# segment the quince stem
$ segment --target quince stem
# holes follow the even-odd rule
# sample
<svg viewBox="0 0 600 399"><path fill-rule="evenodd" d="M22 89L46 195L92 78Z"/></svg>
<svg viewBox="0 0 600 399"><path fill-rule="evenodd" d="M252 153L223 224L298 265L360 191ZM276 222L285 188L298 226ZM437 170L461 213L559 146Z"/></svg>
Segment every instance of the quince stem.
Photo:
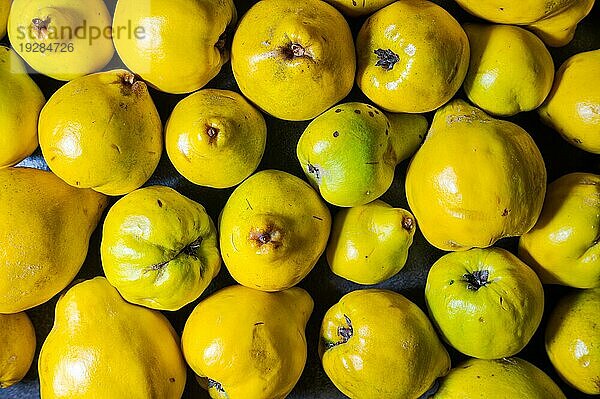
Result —
<svg viewBox="0 0 600 399"><path fill-rule="evenodd" d="M48 16L44 19L38 18L33 18L32 22L34 29L33 29L36 36L38 40L46 40L48 37L48 28L50 24L51 20L50 16Z"/></svg>
<svg viewBox="0 0 600 399"><path fill-rule="evenodd" d="M340 337L340 341L334 342L324 339L323 340L324 345L326 350L333 348L333 347L347 343L352 337L354 333L352 323L349 317L344 314L344 318L347 326L339 326L336 334Z"/></svg>
<svg viewBox="0 0 600 399"><path fill-rule="evenodd" d="M463 274L463 281L467 282L467 289L475 291L480 290L478 289L485 286L490 283L489 278L489 270L475 270L474 272Z"/></svg>
<svg viewBox="0 0 600 399"><path fill-rule="evenodd" d="M225 391L220 383L216 381L209 378L208 379L208 388L215 388L216 390L224 393Z"/></svg>
<svg viewBox="0 0 600 399"><path fill-rule="evenodd" d="M292 60L296 58L300 58L304 57L309 58L313 58L309 52L301 44L297 43L289 43L281 48L281 54L288 60Z"/></svg>
<svg viewBox="0 0 600 399"><path fill-rule="evenodd" d="M219 136L220 131L219 129L213 126L207 126L206 132L209 138L209 144L214 144L217 140L218 134Z"/></svg>
<svg viewBox="0 0 600 399"><path fill-rule="evenodd" d="M392 70L396 63L400 60L399 56L390 49L378 49L373 52L377 55L378 59L375 66L379 66L388 71Z"/></svg>
<svg viewBox="0 0 600 399"><path fill-rule="evenodd" d="M255 228L250 233L250 239L257 247L261 248L265 246L271 247L275 249L282 245L282 241L283 233L281 229L277 227L273 224L269 224L265 229Z"/></svg>

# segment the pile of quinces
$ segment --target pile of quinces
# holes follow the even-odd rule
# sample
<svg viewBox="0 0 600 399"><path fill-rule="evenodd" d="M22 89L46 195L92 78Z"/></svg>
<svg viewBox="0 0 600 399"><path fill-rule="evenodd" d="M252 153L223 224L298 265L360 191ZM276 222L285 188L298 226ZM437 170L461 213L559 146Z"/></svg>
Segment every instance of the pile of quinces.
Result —
<svg viewBox="0 0 600 399"><path fill-rule="evenodd" d="M44 338L37 365L41 398L182 398L189 369L214 399L276 399L288 397L299 380L315 346L328 379L346 396L357 399L478 398L558 399L566 396L545 372L518 356L540 328L554 373L572 387L589 395L600 394L600 180L597 170L576 170L547 184L547 164L532 134L505 118L529 111L583 153L600 154L600 48L571 56L556 70L547 46L562 47L573 39L577 24L592 10L594 0L455 0L476 22L461 24L444 7L428 0L260 0L241 16L232 0L119 0L108 5L102 0L0 0L0 36L7 34L11 47L0 46L0 389L16 384L26 375L36 354L36 333L26 311L57 297L53 328ZM297 287L323 256L333 274L361 285L377 285L395 276L401 280L414 238L448 253L429 262L422 309L400 293L375 287L352 290L319 316L320 336L304 335L315 304L308 291ZM175 191L181 181L232 193L214 220L202 204ZM267 148L283 148L291 142L297 152L289 171L303 170L307 181L285 171L259 168ZM307 121L300 139L274 135L283 142L267 145L267 124L273 120ZM543 283L573 287L542 320L545 304ZM88 257L101 259L97 278L73 281ZM410 211L387 204L379 197L403 186ZM164 147L171 185L152 185ZM211 82L230 60L235 84L221 89ZM36 72L54 79L56 88L47 99L30 75ZM180 336L162 312L185 311L187 320ZM39 147L48 171L19 165ZM181 95L176 101L158 109L153 100L161 92ZM213 285L223 263L237 285ZM494 244L507 237L519 237L512 252ZM402 184L393 185L397 166L406 160ZM466 359L452 366L448 349ZM98 226L100 246L90 246L90 238Z"/></svg>

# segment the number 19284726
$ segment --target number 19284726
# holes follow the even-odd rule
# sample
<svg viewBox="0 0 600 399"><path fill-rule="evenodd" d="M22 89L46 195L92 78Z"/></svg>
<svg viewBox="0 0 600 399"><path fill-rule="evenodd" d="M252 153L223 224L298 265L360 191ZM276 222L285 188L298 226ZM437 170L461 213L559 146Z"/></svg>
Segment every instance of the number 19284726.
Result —
<svg viewBox="0 0 600 399"><path fill-rule="evenodd" d="M31 52L44 53L48 52L61 53L70 53L74 52L75 48L73 43L60 43L19 43L20 52Z"/></svg>

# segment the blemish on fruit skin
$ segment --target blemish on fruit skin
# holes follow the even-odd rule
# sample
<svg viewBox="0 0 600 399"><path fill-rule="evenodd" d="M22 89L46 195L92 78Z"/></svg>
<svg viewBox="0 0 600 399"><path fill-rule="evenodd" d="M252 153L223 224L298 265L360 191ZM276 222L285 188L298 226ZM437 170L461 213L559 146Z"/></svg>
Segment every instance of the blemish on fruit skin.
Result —
<svg viewBox="0 0 600 399"><path fill-rule="evenodd" d="M338 136L339 138L339 133L340 132L336 131L333 133L333 137L337 138Z"/></svg>
<svg viewBox="0 0 600 399"><path fill-rule="evenodd" d="M233 234L233 232L230 237L230 241L234 250L237 252L239 252L239 251L235 243L234 237ZM229 254L227 254L227 257L229 257Z"/></svg>
<svg viewBox="0 0 600 399"><path fill-rule="evenodd" d="M111 147L120 154L121 154L121 150L119 146L115 144L111 144Z"/></svg>
<svg viewBox="0 0 600 399"><path fill-rule="evenodd" d="M355 112L355 113L360 115L361 113L361 111L357 109L353 111Z"/></svg>
<svg viewBox="0 0 600 399"><path fill-rule="evenodd" d="M416 51L416 48L414 44L410 44L405 47L404 51L407 55L411 57L415 55Z"/></svg>
<svg viewBox="0 0 600 399"><path fill-rule="evenodd" d="M404 217L402 221L402 226L405 230L410 231L414 228L415 224L413 218L409 217Z"/></svg>
<svg viewBox="0 0 600 399"><path fill-rule="evenodd" d="M342 112L342 109L339 109L339 108L335 110L335 113L339 113Z"/></svg>
<svg viewBox="0 0 600 399"><path fill-rule="evenodd" d="M159 207L162 208L163 206L163 204L161 200L159 198L157 201Z"/></svg>

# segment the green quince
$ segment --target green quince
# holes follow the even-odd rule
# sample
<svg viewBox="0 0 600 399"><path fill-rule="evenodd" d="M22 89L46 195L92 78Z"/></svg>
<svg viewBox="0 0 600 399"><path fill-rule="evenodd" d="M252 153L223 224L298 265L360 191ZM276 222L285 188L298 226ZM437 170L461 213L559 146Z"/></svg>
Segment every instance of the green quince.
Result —
<svg viewBox="0 0 600 399"><path fill-rule="evenodd" d="M177 310L199 297L219 271L221 263L220 254L217 245L217 234L215 226L202 205L165 186L153 186L136 190L122 198L110 209L104 223L101 247L101 257L104 271L108 280L128 302L160 310Z"/></svg>
<svg viewBox="0 0 600 399"><path fill-rule="evenodd" d="M335 217L331 237L326 253L329 266L334 273L351 281L361 284L377 284L388 279L398 273L405 265L416 228L416 222L414 216L406 210L399 208L394 208L381 200L377 200L371 203L357 207L342 209Z"/></svg>
<svg viewBox="0 0 600 399"><path fill-rule="evenodd" d="M387 115L371 105L360 103L346 103L334 107L324 113L311 122L302 135L297 146L297 156L308 179L318 189L325 200L334 205L344 207L358 206L374 201L387 191L393 181L395 168L399 163L415 152L427 129L427 121L420 115Z"/></svg>

